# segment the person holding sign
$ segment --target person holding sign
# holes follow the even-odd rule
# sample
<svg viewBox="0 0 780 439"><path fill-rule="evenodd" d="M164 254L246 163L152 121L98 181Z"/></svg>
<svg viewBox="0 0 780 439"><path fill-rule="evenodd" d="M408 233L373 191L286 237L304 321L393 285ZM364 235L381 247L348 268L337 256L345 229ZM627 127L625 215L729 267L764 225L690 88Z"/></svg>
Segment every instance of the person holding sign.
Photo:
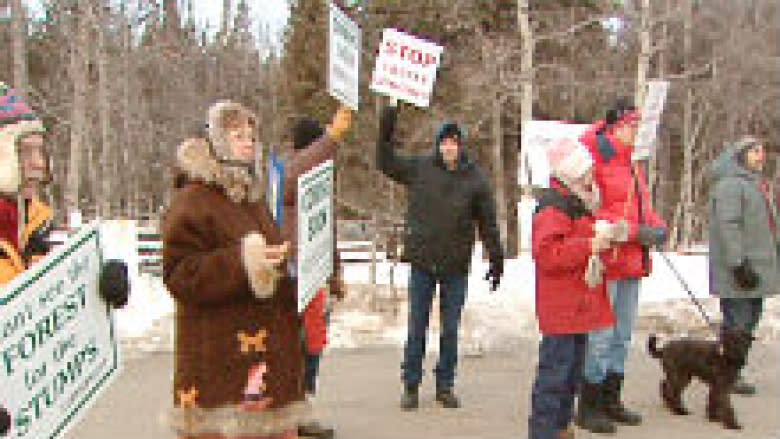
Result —
<svg viewBox="0 0 780 439"><path fill-rule="evenodd" d="M607 287L616 321L615 326L590 333L577 419L577 425L594 432L614 432L614 424L605 428L605 419L628 425L639 425L642 419L640 415L624 407L621 398L626 358L637 313L640 278L650 275L651 269L649 250L653 246L662 244L666 238L666 224L653 209L643 167L632 161L633 146L637 133L639 114L627 100L619 100L602 121L597 122L581 136L580 141L587 146L594 159L594 178L601 196L601 206L595 213L596 218L615 224L622 224L627 230L614 250L607 251L603 256L606 267Z"/></svg>
<svg viewBox="0 0 780 439"><path fill-rule="evenodd" d="M208 112L208 137L184 140L177 152L177 190L162 222L164 282L177 303L174 390L173 428L183 437L295 438L299 424L308 418L308 406L304 400L303 383L303 355L300 339L301 326L297 310L296 283L288 268L292 248L274 221L267 204L260 195L265 179L252 173L256 150L257 117L244 106L235 102L221 101L212 105ZM313 149L309 156L303 156L286 169L286 176L294 182L322 151Z"/></svg>
<svg viewBox="0 0 780 439"><path fill-rule="evenodd" d="M293 152L287 164L291 170L301 174L325 161L335 158L337 142L341 140L351 125L352 113L348 107L342 106L335 115L330 125L324 130L317 121L309 118L302 118L296 121L293 131ZM327 343L327 307L328 297L326 288L321 288L303 312L305 362L304 367L304 384L306 394L312 397L316 392L316 385L321 355ZM285 207L283 232L286 239L295 242L298 235L297 226L298 200L297 181L287 181L285 185L285 194L284 201ZM322 425L315 419L299 424L298 431L301 436L314 437L325 439L335 436L333 429ZM340 271L339 261L334 239L334 272L329 281L329 293L338 298L343 297L344 289Z"/></svg>
<svg viewBox="0 0 780 439"><path fill-rule="evenodd" d="M465 149L465 138L459 126L452 122L443 123L436 137L432 154L406 157L398 155L395 150L397 142L394 135L398 112L397 101L393 100L382 112L377 147L377 167L387 176L408 188L408 206L405 237L405 259L410 262L408 333L402 367L402 380L405 387L400 406L406 411L419 407L418 389L422 379L422 363L425 352L426 336L434 290L438 282L441 288L441 315L440 358L435 370L436 380L436 400L446 408L457 408L461 404L453 391L458 352L458 333L462 309L465 301L468 273L475 240L474 228L478 228L489 255L490 267L487 276L493 290L497 289L503 274L504 256L496 223L496 208L489 182L478 165L469 159Z"/></svg>
<svg viewBox="0 0 780 439"><path fill-rule="evenodd" d="M0 288L43 257L50 251L49 235L52 229L51 221L53 210L40 199L40 192L50 180L49 161L45 146L45 129L39 117L16 91L0 81ZM101 271L100 294L109 304L116 308L124 306L128 302L129 286L126 264L114 260L105 262Z"/></svg>
<svg viewBox="0 0 780 439"><path fill-rule="evenodd" d="M47 255L51 249L49 237L51 230L52 209L40 200L40 192L49 181L49 164L45 147L44 126L38 117L16 91L0 81L0 289ZM106 261L100 271L98 291L103 300L114 308L122 307L127 303L129 295L129 284L127 268L123 261ZM0 438L13 433L14 424L23 422L18 417L15 421L0 399Z"/></svg>

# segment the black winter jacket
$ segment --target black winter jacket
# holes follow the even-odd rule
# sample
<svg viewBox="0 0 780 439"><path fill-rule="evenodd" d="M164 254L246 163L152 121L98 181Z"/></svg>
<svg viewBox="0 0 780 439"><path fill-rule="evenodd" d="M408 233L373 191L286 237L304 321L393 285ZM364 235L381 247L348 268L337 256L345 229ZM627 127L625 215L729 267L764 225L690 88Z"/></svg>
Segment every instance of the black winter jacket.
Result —
<svg viewBox="0 0 780 439"><path fill-rule="evenodd" d="M484 174L477 164L470 160L461 145L457 170L449 171L443 161L439 148L444 131L456 127L463 146L463 134L454 123L444 123L436 139L434 152L429 155L401 156L395 153L396 142L393 136L398 111L397 107L385 107L381 116L377 152L377 167L387 176L408 188L408 204L404 237L404 258L412 264L438 275L468 274L475 238L475 225L484 243L492 264L503 264L503 253L496 221L496 209L491 186Z"/></svg>

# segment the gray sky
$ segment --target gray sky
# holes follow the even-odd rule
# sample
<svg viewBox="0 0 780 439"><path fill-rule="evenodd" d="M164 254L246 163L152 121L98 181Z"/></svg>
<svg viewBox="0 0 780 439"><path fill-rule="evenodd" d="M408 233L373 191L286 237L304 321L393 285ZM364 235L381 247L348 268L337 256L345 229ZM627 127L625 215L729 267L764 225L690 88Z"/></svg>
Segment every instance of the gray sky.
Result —
<svg viewBox="0 0 780 439"><path fill-rule="evenodd" d="M259 22L268 24L276 42L280 42L281 33L289 17L289 8L287 0L250 0L248 2L253 23L252 30L256 34ZM215 33L221 21L222 0L193 0L194 12L198 24L203 27L208 23L211 33ZM42 10L42 0L25 0L24 2L30 9L33 15L40 15ZM183 16L187 13L182 6L184 2L179 0L180 12ZM238 0L233 0L234 8ZM131 0L128 4L134 4Z"/></svg>

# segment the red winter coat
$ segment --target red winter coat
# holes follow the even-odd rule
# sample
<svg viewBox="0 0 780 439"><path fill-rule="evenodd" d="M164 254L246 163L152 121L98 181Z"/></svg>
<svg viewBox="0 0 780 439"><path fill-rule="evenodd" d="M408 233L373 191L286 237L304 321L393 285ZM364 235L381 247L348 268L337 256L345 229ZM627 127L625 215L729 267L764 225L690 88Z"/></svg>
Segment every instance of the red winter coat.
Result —
<svg viewBox="0 0 780 439"><path fill-rule="evenodd" d="M633 146L624 144L612 136L608 131L602 134L597 133L604 125L603 121L595 124L581 136L580 141L589 148L594 160L594 178L600 190L601 206L595 214L596 218L615 222L626 220L629 225L629 240L615 249L606 252L601 256L607 267L607 280L639 278L649 275L651 271L651 264L648 250L642 247L636 240L640 223L655 227L666 227L664 221L653 209L643 166L632 163L631 156Z"/></svg>
<svg viewBox="0 0 780 439"><path fill-rule="evenodd" d="M570 195L553 180L552 186L539 201L532 225L532 253L535 264L536 284L536 311L541 334L548 335L583 333L614 325L614 318L604 282L592 289L586 285L584 278L591 250L590 240L593 235L594 218L574 197Z"/></svg>
<svg viewBox="0 0 780 439"><path fill-rule="evenodd" d="M313 355L319 355L324 349L327 344L327 289L321 288L307 306L303 313L303 322L305 338L305 344L308 354Z"/></svg>

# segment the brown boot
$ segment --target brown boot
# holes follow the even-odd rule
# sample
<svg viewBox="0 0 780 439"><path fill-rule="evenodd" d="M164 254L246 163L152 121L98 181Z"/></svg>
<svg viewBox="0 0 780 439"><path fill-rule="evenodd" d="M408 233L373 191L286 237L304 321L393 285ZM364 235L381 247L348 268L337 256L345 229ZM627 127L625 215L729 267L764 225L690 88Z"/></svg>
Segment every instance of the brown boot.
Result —
<svg viewBox="0 0 780 439"><path fill-rule="evenodd" d="M557 438L560 439L575 439L575 431L572 425L570 424L564 429L559 431Z"/></svg>
<svg viewBox="0 0 780 439"><path fill-rule="evenodd" d="M333 439L335 435L335 432L333 428L327 427L324 426L317 421L312 421L310 422L304 423L298 426L298 436L302 438L331 439Z"/></svg>

